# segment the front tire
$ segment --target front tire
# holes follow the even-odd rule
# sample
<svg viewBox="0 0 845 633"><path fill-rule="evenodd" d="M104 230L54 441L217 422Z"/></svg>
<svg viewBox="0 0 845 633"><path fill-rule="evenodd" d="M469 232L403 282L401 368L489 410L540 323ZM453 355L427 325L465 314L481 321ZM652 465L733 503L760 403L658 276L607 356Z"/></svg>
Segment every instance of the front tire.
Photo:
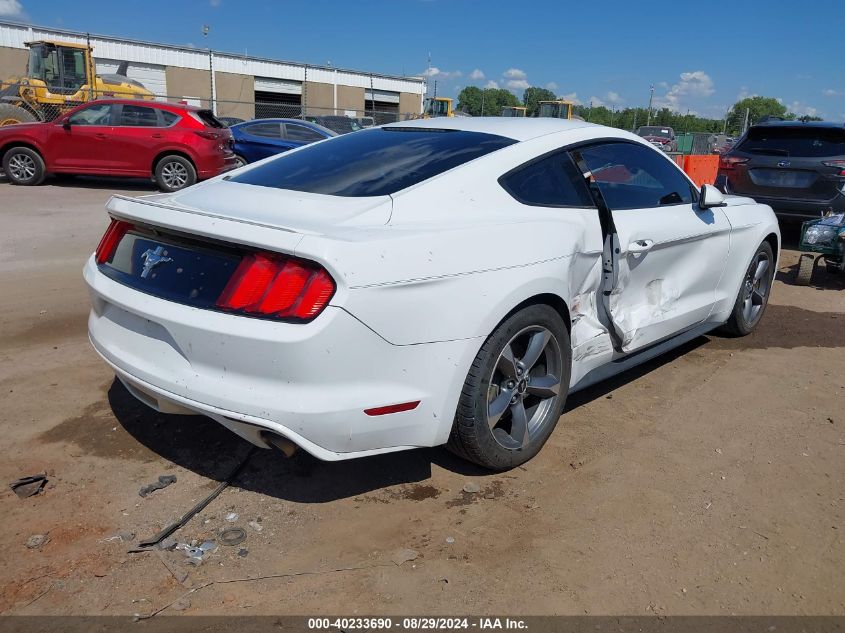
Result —
<svg viewBox="0 0 845 633"><path fill-rule="evenodd" d="M11 183L24 186L33 186L41 184L47 175L44 162L39 153L27 147L13 147L5 153L2 163L4 172Z"/></svg>
<svg viewBox="0 0 845 633"><path fill-rule="evenodd" d="M178 191L186 187L193 185L197 180L196 170L191 162L187 159L178 155L167 155L160 159L156 165L154 173L155 181L161 190L168 193Z"/></svg>
<svg viewBox="0 0 845 633"><path fill-rule="evenodd" d="M236 166L235 168L237 169L249 164L248 162L242 155L236 154L235 156Z"/></svg>
<svg viewBox="0 0 845 633"><path fill-rule="evenodd" d="M722 328L725 333L734 336L744 336L750 334L760 322L768 302L774 276L774 259L772 249L769 243L764 241L758 248L753 257L742 282L731 317Z"/></svg>
<svg viewBox="0 0 845 633"><path fill-rule="evenodd" d="M38 119L29 111L21 107L10 104L4 104L0 103L0 127L22 123L33 122Z"/></svg>
<svg viewBox="0 0 845 633"><path fill-rule="evenodd" d="M483 467L498 471L510 469L528 461L538 453L554 429L562 412L568 390L571 370L571 347L567 328L559 313L547 304L527 306L506 319L487 339L473 362L463 388L447 448L458 455Z"/></svg>

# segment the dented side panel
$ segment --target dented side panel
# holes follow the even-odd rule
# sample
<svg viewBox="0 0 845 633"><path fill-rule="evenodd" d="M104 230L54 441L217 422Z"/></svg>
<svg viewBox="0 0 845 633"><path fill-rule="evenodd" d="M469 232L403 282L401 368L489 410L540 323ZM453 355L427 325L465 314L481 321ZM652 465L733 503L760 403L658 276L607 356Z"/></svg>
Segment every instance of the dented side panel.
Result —
<svg viewBox="0 0 845 633"><path fill-rule="evenodd" d="M691 327L706 319L712 311L716 298L715 293L730 252L730 224L722 209L701 210L695 205L686 204L654 208L613 211L613 217L619 241L615 286L610 297L610 308L613 321L622 336L622 351L631 352Z"/></svg>

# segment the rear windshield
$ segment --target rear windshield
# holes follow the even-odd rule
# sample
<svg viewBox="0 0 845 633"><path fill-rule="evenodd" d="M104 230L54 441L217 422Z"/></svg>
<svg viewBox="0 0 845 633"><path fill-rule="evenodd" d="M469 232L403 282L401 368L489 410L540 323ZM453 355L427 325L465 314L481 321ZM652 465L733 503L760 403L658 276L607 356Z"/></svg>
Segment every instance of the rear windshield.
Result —
<svg viewBox="0 0 845 633"><path fill-rule="evenodd" d="M652 127L643 126L637 130L637 134L642 137L651 136L670 138L672 134L671 128L650 126Z"/></svg>
<svg viewBox="0 0 845 633"><path fill-rule="evenodd" d="M391 194L435 176L460 165L515 143L513 139L483 133L425 128L386 127L356 132L306 147L290 154L284 154L271 161L229 179L234 182L313 193L353 197L379 196Z"/></svg>
<svg viewBox="0 0 845 633"><path fill-rule="evenodd" d="M201 110L196 112L196 115L208 126L218 128L222 128L226 126L219 120L218 120L210 110Z"/></svg>
<svg viewBox="0 0 845 633"><path fill-rule="evenodd" d="M814 127L794 127L762 126L750 128L745 139L738 148L741 152L779 156L808 157L820 157L845 156L845 129Z"/></svg>

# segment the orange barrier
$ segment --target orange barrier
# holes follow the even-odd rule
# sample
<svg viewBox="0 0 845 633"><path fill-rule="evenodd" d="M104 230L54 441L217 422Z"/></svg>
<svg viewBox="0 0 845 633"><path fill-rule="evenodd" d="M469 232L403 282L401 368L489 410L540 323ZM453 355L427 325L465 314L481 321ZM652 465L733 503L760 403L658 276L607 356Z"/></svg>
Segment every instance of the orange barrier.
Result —
<svg viewBox="0 0 845 633"><path fill-rule="evenodd" d="M687 174L699 187L704 184L714 184L717 176L719 160L719 155L689 155L684 157L683 169Z"/></svg>

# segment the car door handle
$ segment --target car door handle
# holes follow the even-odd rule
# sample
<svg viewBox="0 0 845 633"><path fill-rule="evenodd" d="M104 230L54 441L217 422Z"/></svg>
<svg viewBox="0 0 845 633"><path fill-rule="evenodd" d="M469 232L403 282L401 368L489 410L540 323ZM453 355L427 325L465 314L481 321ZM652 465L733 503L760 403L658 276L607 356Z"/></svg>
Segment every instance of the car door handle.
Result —
<svg viewBox="0 0 845 633"><path fill-rule="evenodd" d="M103 140L107 138L108 138L106 134L102 133L97 133L94 135L96 139Z"/></svg>
<svg viewBox="0 0 845 633"><path fill-rule="evenodd" d="M647 239L643 239L641 240L637 240L630 243L628 249L628 253L643 253L647 252L652 248L654 244L653 240Z"/></svg>
<svg viewBox="0 0 845 633"><path fill-rule="evenodd" d="M159 139L162 138L162 134L158 133L155 133L150 136L155 139Z"/></svg>

